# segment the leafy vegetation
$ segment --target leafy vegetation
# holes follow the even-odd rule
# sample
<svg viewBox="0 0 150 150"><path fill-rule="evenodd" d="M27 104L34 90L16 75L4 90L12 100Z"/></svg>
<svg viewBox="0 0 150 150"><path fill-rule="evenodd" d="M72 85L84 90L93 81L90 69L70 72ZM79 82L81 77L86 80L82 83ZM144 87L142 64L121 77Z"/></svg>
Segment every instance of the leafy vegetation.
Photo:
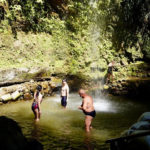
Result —
<svg viewBox="0 0 150 150"><path fill-rule="evenodd" d="M90 64L88 60L88 52L87 50L88 44L86 40L86 36L88 35L87 30L89 23L88 15L91 13L86 10L91 8L88 4L88 1L83 2L77 1L59 1L37 0L36 2L32 0L22 1L24 0L15 0L11 1L7 0L0 0L0 10L2 13L0 17L0 27L1 41L0 43L2 63L0 64L1 68L10 67L34 67L36 66L49 67L52 73L57 72L75 74L82 74L81 72L89 69L88 66ZM83 54L85 59L82 58Z"/></svg>
<svg viewBox="0 0 150 150"><path fill-rule="evenodd" d="M128 51L128 49L136 49L137 52L140 49L144 55L143 59L146 60L150 60L150 50L148 47L150 46L148 46L150 42L150 6L150 2L146 0L136 0L138 1L130 0L123 0L120 4L119 12L118 16L118 20L116 20L116 25L114 28L115 32L113 34L113 41L114 45L118 50L121 49L125 51L128 56L130 55Z"/></svg>
<svg viewBox="0 0 150 150"><path fill-rule="evenodd" d="M149 36L150 24L149 1L137 0L139 1L129 0L98 0L40 0L0 0L0 52L1 50L0 59L1 59L0 66L1 68L24 67L46 67L53 73L59 73L77 75L84 78L84 76L93 78L98 73L98 78L102 78L105 76L107 69L107 64L114 59L118 64L127 65L136 61L145 60L150 60L150 40Z"/></svg>

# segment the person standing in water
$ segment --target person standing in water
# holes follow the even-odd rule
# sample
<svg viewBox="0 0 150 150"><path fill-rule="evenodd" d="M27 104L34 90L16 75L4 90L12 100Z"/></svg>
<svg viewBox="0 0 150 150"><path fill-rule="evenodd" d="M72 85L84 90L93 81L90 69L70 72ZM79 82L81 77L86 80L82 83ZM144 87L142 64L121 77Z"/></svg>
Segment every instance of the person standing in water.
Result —
<svg viewBox="0 0 150 150"><path fill-rule="evenodd" d="M32 105L32 110L35 116L35 121L39 121L41 114L41 106L42 98L42 94L40 93L42 89L42 86L40 85L38 85L34 94L34 99Z"/></svg>
<svg viewBox="0 0 150 150"><path fill-rule="evenodd" d="M93 101L92 97L86 94L85 90L81 89L80 88L79 93L80 97L83 99L82 104L82 105L77 108L81 109L86 116L85 117L85 127L87 132L90 132L91 127L92 128L91 124L93 119L96 115L96 112L93 105Z"/></svg>
<svg viewBox="0 0 150 150"><path fill-rule="evenodd" d="M113 81L113 69L115 62L113 61L108 64L107 76L106 83L107 85L109 81L110 83L110 79L112 76L112 83Z"/></svg>
<svg viewBox="0 0 150 150"><path fill-rule="evenodd" d="M65 108L66 108L69 95L69 87L65 79L63 80L62 81L61 95L61 105Z"/></svg>

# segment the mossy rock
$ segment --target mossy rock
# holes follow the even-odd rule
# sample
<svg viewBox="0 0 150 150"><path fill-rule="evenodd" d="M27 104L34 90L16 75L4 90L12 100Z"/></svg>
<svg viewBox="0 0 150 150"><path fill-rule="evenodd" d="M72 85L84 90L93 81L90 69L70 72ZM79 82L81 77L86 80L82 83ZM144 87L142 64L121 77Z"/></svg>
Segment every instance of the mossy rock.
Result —
<svg viewBox="0 0 150 150"><path fill-rule="evenodd" d="M108 90L109 88L109 86L105 84L103 87L104 90Z"/></svg>

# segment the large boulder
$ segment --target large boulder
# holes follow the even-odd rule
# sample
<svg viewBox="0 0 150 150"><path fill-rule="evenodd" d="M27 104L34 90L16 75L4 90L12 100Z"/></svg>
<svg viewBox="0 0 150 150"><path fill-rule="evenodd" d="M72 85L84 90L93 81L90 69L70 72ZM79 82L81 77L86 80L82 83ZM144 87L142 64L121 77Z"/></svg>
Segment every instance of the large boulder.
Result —
<svg viewBox="0 0 150 150"><path fill-rule="evenodd" d="M24 136L22 132L20 127L18 126L17 122L16 122L13 120L4 116L1 116L0 119L0 150L27 150L25 149L32 150L42 150L43 148L41 144L35 140L31 141L33 142L28 142L28 141Z"/></svg>
<svg viewBox="0 0 150 150"><path fill-rule="evenodd" d="M12 81L15 82L20 82L25 80L29 80L39 77L49 77L50 75L49 69L47 68L42 68L36 67L38 68L20 68L4 69L6 70L0 69L0 84L2 84L7 83Z"/></svg>
<svg viewBox="0 0 150 150"><path fill-rule="evenodd" d="M138 121L146 121L150 122L150 112L146 112L144 113L139 117Z"/></svg>
<svg viewBox="0 0 150 150"><path fill-rule="evenodd" d="M128 130L123 133L121 137L110 142L111 144L111 150L118 150L116 149L123 150L150 150L150 112L146 112L141 115L136 123L131 126Z"/></svg>

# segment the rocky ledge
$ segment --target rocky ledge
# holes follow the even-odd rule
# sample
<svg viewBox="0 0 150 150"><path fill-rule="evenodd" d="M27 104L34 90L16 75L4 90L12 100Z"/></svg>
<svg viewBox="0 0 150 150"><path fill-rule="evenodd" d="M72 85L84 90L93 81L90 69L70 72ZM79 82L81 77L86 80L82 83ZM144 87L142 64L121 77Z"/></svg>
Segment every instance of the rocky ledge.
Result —
<svg viewBox="0 0 150 150"><path fill-rule="evenodd" d="M36 90L37 85L42 85L43 89L42 92L43 96L45 96L52 95L53 91L56 87L56 85L52 80L51 78L46 78L46 80L41 78L37 81L32 79L28 82L23 82L16 84L8 86L4 86L0 88L0 100L1 104L4 103L6 103L10 101L23 100L28 100L33 99L33 95L35 90ZM9 83L10 85L10 82Z"/></svg>
<svg viewBox="0 0 150 150"><path fill-rule="evenodd" d="M145 78L131 77L131 78L120 80L118 80L112 83L107 84L109 85L104 85L104 87L103 91L107 91L111 94L116 95L127 95L133 97L139 97L139 98L143 97L143 98L148 96L149 98L150 86L150 78Z"/></svg>

